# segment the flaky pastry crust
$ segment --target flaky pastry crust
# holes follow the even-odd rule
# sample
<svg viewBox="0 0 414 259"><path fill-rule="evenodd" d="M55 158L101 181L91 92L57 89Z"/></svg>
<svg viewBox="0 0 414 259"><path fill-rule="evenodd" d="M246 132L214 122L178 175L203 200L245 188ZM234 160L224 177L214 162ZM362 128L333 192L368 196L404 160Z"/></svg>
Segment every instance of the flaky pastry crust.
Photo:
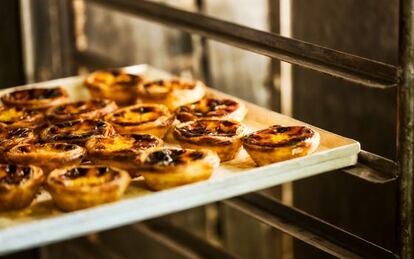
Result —
<svg viewBox="0 0 414 259"><path fill-rule="evenodd" d="M118 108L115 102L107 99L93 99L93 100L73 102L60 105L52 107L46 111L48 120L54 123L58 122L74 120L79 119L98 119L114 111Z"/></svg>
<svg viewBox="0 0 414 259"><path fill-rule="evenodd" d="M130 182L129 174L124 170L102 166L84 165L80 166L72 167L61 169L56 169L50 173L46 180L46 188L50 193L56 205L61 209L65 211L72 211L95 206L101 204L119 200L127 188Z"/></svg>
<svg viewBox="0 0 414 259"><path fill-rule="evenodd" d="M130 105L134 104L136 102L138 95L138 86L144 82L144 77L141 75L130 74L119 70L107 70L105 71L97 71L88 76L85 81L85 85L88 89L90 93L93 98L109 99L114 101L121 106Z"/></svg>
<svg viewBox="0 0 414 259"><path fill-rule="evenodd" d="M73 121L62 122L51 125L43 130L40 135L42 141L47 142L64 142L82 145L84 145L89 138L97 137L113 135L115 132L113 127L108 123L102 120L75 120Z"/></svg>
<svg viewBox="0 0 414 259"><path fill-rule="evenodd" d="M134 165L134 161L136 157L152 149L162 145L163 141L157 137L147 134L132 134L130 135L119 135L104 137L92 138L85 145L88 152L88 158L96 164L109 166L127 170L131 177L137 177L139 173Z"/></svg>
<svg viewBox="0 0 414 259"><path fill-rule="evenodd" d="M244 118L247 112L247 109L244 104L236 100L230 99L204 98L199 101L189 104L181 106L176 110L176 115L177 119L183 122L195 120L200 119L230 119L235 120L241 122Z"/></svg>
<svg viewBox="0 0 414 259"><path fill-rule="evenodd" d="M159 148L148 153L144 156L139 157L137 162L140 168L140 172L149 188L155 190L161 190L200 181L208 179L212 174L215 168L217 168L219 164L219 159L215 153L209 150L176 149L170 148Z"/></svg>
<svg viewBox="0 0 414 259"><path fill-rule="evenodd" d="M169 80L159 80L147 82L140 85L138 89L139 97L140 101L144 103L155 103L162 104L166 105L169 109L174 110L180 106L191 103L195 102L203 98L205 94L205 85L200 81L192 81L180 79L173 79Z"/></svg>
<svg viewBox="0 0 414 259"><path fill-rule="evenodd" d="M320 138L319 133L305 126L286 126L274 125L270 127L247 135L243 139L243 146L249 154L252 159L260 166L290 159L307 155L315 151L319 144Z"/></svg>
<svg viewBox="0 0 414 259"><path fill-rule="evenodd" d="M58 105L68 101L68 92L62 87L56 87L52 88L34 88L21 90L17 90L6 94L1 97L3 104L10 107L21 107L29 109L46 109L56 105Z"/></svg>
<svg viewBox="0 0 414 259"><path fill-rule="evenodd" d="M119 134L132 134L136 133L143 134L150 134L158 137L162 139L174 121L174 115L170 112L166 106L157 104L139 104L119 109L109 115L105 116L105 120L112 124Z"/></svg>
<svg viewBox="0 0 414 259"><path fill-rule="evenodd" d="M244 127L240 122L233 120L202 119L201 120L191 121L179 124L174 128L173 133L174 137L180 145L186 148L201 149L208 149L217 153L222 162L228 161L234 159L239 152L242 144L241 141L244 131Z"/></svg>
<svg viewBox="0 0 414 259"><path fill-rule="evenodd" d="M80 164L86 153L85 149L75 144L63 143L45 143L39 144L20 144L10 149L6 154L6 159L14 164L31 165L37 166L43 169L44 173L48 173L56 168L68 167Z"/></svg>
<svg viewBox="0 0 414 259"><path fill-rule="evenodd" d="M0 166L0 211L13 210L22 209L29 206L35 197L41 184L42 184L45 178L41 169L35 166L14 165L2 164Z"/></svg>

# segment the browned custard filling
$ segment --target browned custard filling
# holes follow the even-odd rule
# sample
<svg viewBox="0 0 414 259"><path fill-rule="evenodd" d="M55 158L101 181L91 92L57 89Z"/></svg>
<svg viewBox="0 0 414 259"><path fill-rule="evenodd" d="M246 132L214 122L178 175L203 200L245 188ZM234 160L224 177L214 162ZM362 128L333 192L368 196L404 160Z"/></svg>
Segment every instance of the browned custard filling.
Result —
<svg viewBox="0 0 414 259"><path fill-rule="evenodd" d="M190 138L209 135L207 136L231 137L237 135L240 125L241 124L235 121L223 120L210 120L204 119L206 120L198 120L184 126L177 127L177 129L181 135L187 138Z"/></svg>
<svg viewBox="0 0 414 259"><path fill-rule="evenodd" d="M148 134L134 134L126 136L116 136L112 137L98 138L94 139L95 143L94 142L92 147L95 152L109 152L113 153L118 152L137 152L151 148L159 146L162 142L157 138Z"/></svg>
<svg viewBox="0 0 414 259"><path fill-rule="evenodd" d="M269 147L278 147L293 146L303 142L313 137L315 133L312 129L302 126L285 126L275 125L266 129L250 134L244 138L244 143L255 145Z"/></svg>
<svg viewBox="0 0 414 259"><path fill-rule="evenodd" d="M14 128L10 129L4 128L0 128L0 145L4 148L9 148L11 144L19 144L19 142L27 142L35 139L35 136L33 130L29 128Z"/></svg>
<svg viewBox="0 0 414 259"><path fill-rule="evenodd" d="M53 109L53 113L57 115L78 115L82 114L96 110L102 109L106 107L112 103L110 100L100 99L95 99L97 100L81 101L61 105L54 108Z"/></svg>
<svg viewBox="0 0 414 259"><path fill-rule="evenodd" d="M15 165L6 165L2 164L4 165L0 165L0 184L13 185L18 185L22 184L28 180L32 175L32 170L31 168L27 166Z"/></svg>
<svg viewBox="0 0 414 259"><path fill-rule="evenodd" d="M121 126L134 126L142 124L149 122L156 121L160 117L166 115L166 111L161 110L158 106L147 106L143 105L138 107L128 109L124 109L113 113L109 120L112 123L117 124Z"/></svg>
<svg viewBox="0 0 414 259"><path fill-rule="evenodd" d="M96 186L104 184L112 181L116 179L120 176L119 172L115 171L108 167L97 167L86 166L82 167L76 167L72 168L57 176L52 179L56 182L65 186Z"/></svg>
<svg viewBox="0 0 414 259"><path fill-rule="evenodd" d="M143 82L143 77L142 77L138 75L129 74L121 71L115 70L109 70L107 71L100 71L93 73L91 77L87 81L88 83L92 85L96 84L103 85L110 87L114 85L118 85L124 87L132 87L136 86L140 83Z"/></svg>
<svg viewBox="0 0 414 259"><path fill-rule="evenodd" d="M59 153L66 152L78 149L82 149L80 147L74 144L62 143L46 143L44 144L27 144L16 146L13 150L17 151L15 152L26 153Z"/></svg>
<svg viewBox="0 0 414 259"><path fill-rule="evenodd" d="M174 79L172 80L158 80L149 82L142 85L142 87L141 94L154 98L162 98L164 97L173 90L176 89L186 89L190 90L194 88L196 85L196 83L191 81L185 81Z"/></svg>
<svg viewBox="0 0 414 259"><path fill-rule="evenodd" d="M195 150L173 149L162 149L153 152L148 155L145 160L143 164L152 165L165 166L182 164L201 159L202 159L207 155L204 152Z"/></svg>
<svg viewBox="0 0 414 259"><path fill-rule="evenodd" d="M38 111L34 110L29 110L24 108L16 107L11 107L9 108L0 108L0 123L3 123L7 125L10 125L17 122L33 122L37 120L41 120L43 117L42 113Z"/></svg>
<svg viewBox="0 0 414 259"><path fill-rule="evenodd" d="M11 101L24 101L37 100L41 100L52 99L65 96L67 95L65 91L61 88L59 87L55 87L57 88L35 88L15 91L7 95L6 98Z"/></svg>
<svg viewBox="0 0 414 259"><path fill-rule="evenodd" d="M56 141L68 141L83 140L89 138L93 136L105 136L110 133L111 127L107 122L100 120L77 120L75 121L71 121L59 123L53 125L48 128L43 134L43 138L50 139Z"/></svg>
<svg viewBox="0 0 414 259"><path fill-rule="evenodd" d="M233 100L229 99L222 99L206 98L197 102L187 105L181 106L177 111L177 117L180 121L180 113L189 113L197 117L219 117L224 116L233 112L239 108L239 103Z"/></svg>

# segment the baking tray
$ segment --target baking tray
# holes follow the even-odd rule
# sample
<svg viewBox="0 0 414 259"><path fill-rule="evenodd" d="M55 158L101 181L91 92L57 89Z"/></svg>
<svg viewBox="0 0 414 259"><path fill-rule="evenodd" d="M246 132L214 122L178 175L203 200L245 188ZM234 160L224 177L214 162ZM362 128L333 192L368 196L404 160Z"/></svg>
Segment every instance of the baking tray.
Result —
<svg viewBox="0 0 414 259"><path fill-rule="evenodd" d="M0 213L0 255L19 250L38 246L132 223L191 208L266 188L355 164L360 147L358 142L320 129L294 119L244 101L248 109L248 114L243 122L250 131L260 129L273 124L294 125L306 125L319 132L321 137L320 147L313 153L307 156L260 167L256 167L243 149L236 159L222 164L209 180L158 192L153 192L146 189L142 179L132 182L122 200L116 202L78 211L67 213L62 212L55 208L47 192L41 192L29 208L18 211ZM84 75L55 80L1 90L1 94L21 88L63 86L68 90L72 99L76 100L89 99L89 94L83 86ZM131 73L142 73L153 79L172 77L168 73L151 67L146 64L123 68ZM219 97L230 97L214 89L208 89L207 95Z"/></svg>

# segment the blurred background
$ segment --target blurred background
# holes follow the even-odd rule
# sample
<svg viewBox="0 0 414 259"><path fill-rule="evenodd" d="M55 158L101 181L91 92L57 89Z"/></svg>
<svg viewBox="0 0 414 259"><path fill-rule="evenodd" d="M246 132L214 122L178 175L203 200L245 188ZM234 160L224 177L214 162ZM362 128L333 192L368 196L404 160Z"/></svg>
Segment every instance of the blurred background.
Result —
<svg viewBox="0 0 414 259"><path fill-rule="evenodd" d="M396 117L396 91L359 87L355 84L240 49L115 11L92 1L76 0L3 0L0 4L0 88L86 73L98 69L145 63L178 75L204 80L209 86L276 111L284 113L311 124L360 141L363 149L392 159L395 159ZM199 12L228 21L306 41L395 65L397 61L398 23L398 0L255 0L164 0L160 2L194 12ZM395 250L396 182L378 185L369 183L338 170L266 191L287 204L292 205L387 248ZM215 246L223 247L235 257L252 258L324 258L328 256L263 224L246 214L222 203L217 203L164 217L163 220L175 227L183 228ZM199 256L176 251L165 241L154 237L150 229L141 223L8 256L14 258L191 258Z"/></svg>

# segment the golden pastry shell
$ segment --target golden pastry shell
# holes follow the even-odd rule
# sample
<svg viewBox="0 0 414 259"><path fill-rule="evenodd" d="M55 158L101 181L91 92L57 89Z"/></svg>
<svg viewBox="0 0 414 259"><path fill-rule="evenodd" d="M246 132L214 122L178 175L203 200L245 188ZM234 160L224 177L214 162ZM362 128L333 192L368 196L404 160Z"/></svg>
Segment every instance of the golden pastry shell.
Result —
<svg viewBox="0 0 414 259"><path fill-rule="evenodd" d="M228 161L234 159L241 149L242 144L241 139L245 131L244 127L240 122L233 120L202 119L202 120L191 121L178 124L173 131L173 135L176 141L184 148L201 149L208 149L217 153L220 158L221 162ZM216 134L218 128L224 128L223 134ZM233 130L228 135L224 132L226 127ZM209 124L212 128L212 132L207 129ZM196 126L201 124L201 127Z"/></svg>
<svg viewBox="0 0 414 259"><path fill-rule="evenodd" d="M273 163L307 155L315 151L319 145L320 139L319 133L305 126L288 126L286 127L278 125L273 125L271 127L248 134L242 139L244 148L257 165L261 166ZM289 136L280 140L273 140L271 136L276 134L289 134Z"/></svg>
<svg viewBox="0 0 414 259"><path fill-rule="evenodd" d="M161 148L152 151L139 158L139 162L141 167L140 172L142 176L143 176L148 187L153 190L161 190L209 179L219 164L219 158L215 153L209 150L174 149L170 148ZM172 151L184 152L187 154L191 154L199 156L202 155L202 158L192 159L190 158L179 163L162 164L147 162L151 160L150 157L156 153Z"/></svg>
<svg viewBox="0 0 414 259"><path fill-rule="evenodd" d="M43 183L45 177L41 169L37 167L32 165L28 166L16 165L0 164L0 170L25 170L30 169L29 176L18 183L10 183L5 182L0 177L0 211L22 209L27 207L31 204L35 197L41 184Z"/></svg>
<svg viewBox="0 0 414 259"><path fill-rule="evenodd" d="M99 166L87 165L80 166L72 167L61 169L56 169L50 173L46 180L46 188L50 193L56 205L61 209L65 211L71 211L83 209L110 202L115 201L120 199L126 190L131 180L129 175L126 171L116 168L111 168ZM78 170L99 170L100 168L104 168L110 171L105 173L111 173L111 179L103 183L97 184L69 185L65 184L73 180L65 176L68 172L75 169Z"/></svg>

